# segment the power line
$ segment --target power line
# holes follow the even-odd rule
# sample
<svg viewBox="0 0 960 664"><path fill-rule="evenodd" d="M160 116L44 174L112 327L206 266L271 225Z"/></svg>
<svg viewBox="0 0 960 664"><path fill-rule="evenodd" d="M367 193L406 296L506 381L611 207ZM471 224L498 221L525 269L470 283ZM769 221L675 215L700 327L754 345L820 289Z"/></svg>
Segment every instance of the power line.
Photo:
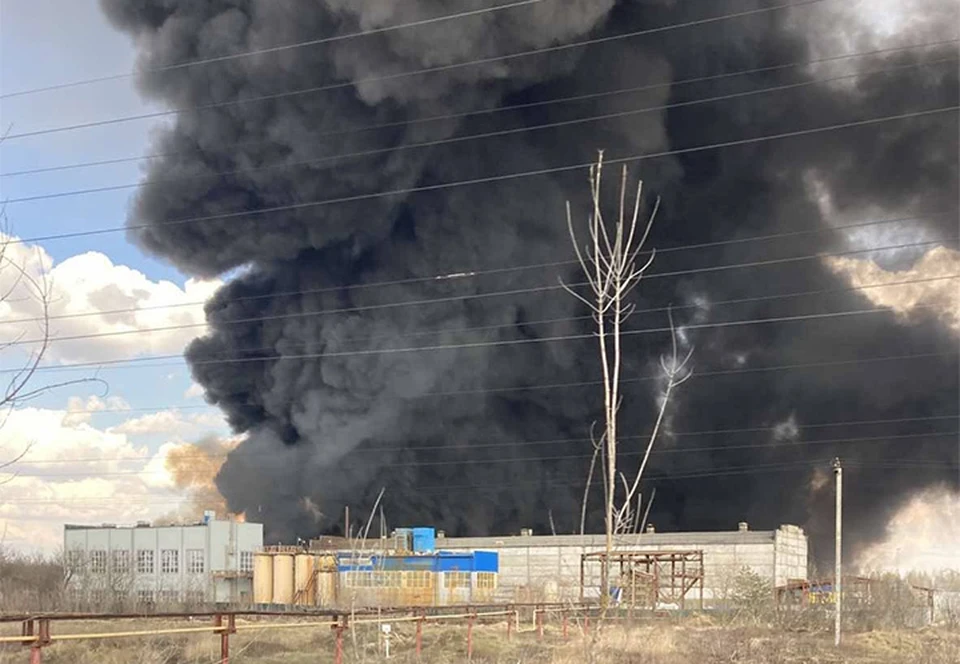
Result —
<svg viewBox="0 0 960 664"><path fill-rule="evenodd" d="M287 296L316 294L444 281L449 281L529 270L577 265L576 259L482 269L466 268L458 272L418 277L287 291L281 291L264 295L236 296L221 301L227 303L267 299L274 299ZM865 221L819 228L707 242L678 245L655 248L658 254L689 250L721 247L760 241L798 237L823 233L841 232L852 229L895 223L910 222L953 214L942 211L930 211L917 216ZM175 308L199 306L206 304L209 300L196 300L188 302L61 314L55 314L48 317L38 317L3 320L8 324L72 319L91 316L103 316Z"/></svg>
<svg viewBox="0 0 960 664"><path fill-rule="evenodd" d="M356 306L344 308L280 314L222 320L217 321L217 325L232 325L317 316L357 313L369 311L438 304L537 293L561 291L568 287L582 287L588 282L577 282L570 284L545 286L405 301ZM894 245L826 254L813 254L760 261L710 266L665 272L648 275L644 279L684 276L695 274L712 273L735 269L760 267L785 264L825 258L939 245L943 241L937 240ZM32 345L152 333L203 328L208 326L207 322L194 323L64 336L51 339L20 339L9 342L4 346ZM88 363L92 366L101 366L111 362ZM26 320L4 321L8 324ZM635 313L645 313L640 309ZM654 311L663 311L662 307ZM939 279L948 277L931 278Z"/></svg>
<svg viewBox="0 0 960 664"><path fill-rule="evenodd" d="M615 112L590 115L585 117L479 133L358 151L290 162L279 162L254 167L174 177L147 179L136 182L40 194L6 199L5 204L13 204L124 190L152 184L195 181L199 178L214 178L334 163L347 159L368 157L407 150L458 144L471 141L517 135L533 131L544 130L621 118L653 112L744 98L776 92L783 92L827 83L948 63L955 65L958 61L954 58L929 61L863 71L739 92Z"/></svg>
<svg viewBox="0 0 960 664"><path fill-rule="evenodd" d="M653 449L652 455L707 452L722 452L734 450L759 449L777 450L787 447L827 444L843 444L945 437L959 435L960 431L927 432L881 436L834 438L830 439L707 446L688 448ZM377 462L378 466L382 468L465 466L476 464L488 465L581 460L592 458L592 454L490 458L486 457L463 458L443 460ZM52 478L61 477L70 478L156 475L168 472L166 468L161 469L94 472L59 473L35 473L17 472L15 476L26 478ZM374 452L414 452L422 448L383 448L379 450L355 450ZM619 451L617 456L626 458L644 456L647 450ZM367 466L371 461L358 459L360 465ZM446 451L459 452L463 450L437 447ZM345 465L337 462L334 467L341 470ZM484 446L469 446L468 450L479 449ZM229 457L246 458L241 453ZM21 465L29 466L31 462L21 461ZM640 438L639 435L624 438Z"/></svg>
<svg viewBox="0 0 960 664"><path fill-rule="evenodd" d="M464 186L471 186L587 169L592 163L567 165L471 179L346 196L315 201L279 205L249 210L167 220L155 223L128 224L124 226L78 231L25 238L11 238L6 244L34 243L148 229L267 214L284 211L300 210L431 191L439 191ZM844 129L870 126L890 122L931 116L957 111L960 106L955 105L910 112L768 135L623 157L605 159L608 165L626 163L713 150L796 137L813 135Z"/></svg>
<svg viewBox="0 0 960 664"><path fill-rule="evenodd" d="M934 422L960 419L960 414L825 422L794 425L797 430L912 423L923 422ZM149 462L153 457L102 457L93 457L23 460L22 465L31 466L44 464L80 463ZM589 442L588 437L511 441L492 443L469 444L468 449L487 449L503 447L521 447ZM677 438L737 433L777 432L783 425L774 426L729 428L671 432L670 437ZM230 456L241 458L267 456L275 456L275 452L233 451L225 452L193 453L179 453L176 459L218 459ZM449 449L447 444L404 447L388 446L359 448L353 451L358 453L409 452ZM646 439L650 436L648 432L643 434L619 436L618 440ZM701 451L717 449L735 449L725 445L721 448L697 448ZM866 439L862 437L858 439L838 438L832 442ZM683 448L677 451L692 451L692 448ZM158 407L151 410L163 410L169 407ZM86 411L64 411L68 414Z"/></svg>
<svg viewBox="0 0 960 664"><path fill-rule="evenodd" d="M720 80L727 78L792 69L838 61L940 46L958 43L958 38L924 43L829 56L776 65L734 71L721 74L694 77L659 83L621 88L606 91L554 98L540 101L509 104L497 107L414 118L336 131L311 132L309 139L345 136L377 130L477 116L593 99L665 88L673 89L681 85ZM164 152L137 156L112 158L0 173L0 178L21 176L66 170L148 160L189 154L185 152ZM235 148L269 144L273 141L251 140L224 145Z"/></svg>
<svg viewBox="0 0 960 664"><path fill-rule="evenodd" d="M508 54L390 74L361 78L351 81L341 82L265 95L168 110L137 114L24 132L7 134L4 140L12 140L155 118L181 114L187 112L241 105L336 90L349 89L363 84L395 81L427 74L443 72L578 48L686 28L711 24L728 20L820 3L827 0L800 0L796 2L728 14L614 35Z"/></svg>
<svg viewBox="0 0 960 664"><path fill-rule="evenodd" d="M224 55L186 61L169 65L141 69L137 71L95 77L8 93L0 94L0 99L19 97L50 91L128 78L139 75L163 72L261 55L349 40L355 38L383 34L396 31L435 24L537 4L544 0L518 0L506 4L467 11L378 28L375 28L283 45L250 50Z"/></svg>
<svg viewBox="0 0 960 664"><path fill-rule="evenodd" d="M454 344L310 353L294 353L281 355L195 360L191 361L191 367L214 365L249 364L260 362L283 361L400 354L514 346L525 346L536 344L595 339L595 333L574 334L546 337L470 342ZM863 309L835 312L763 318L683 325L683 330L711 329L775 323L811 321L858 316L897 313L887 309ZM165 368L173 366L180 367L182 363L159 362L139 364L155 358L129 358L56 366L40 366L34 371L73 371L92 368L103 370L121 368ZM622 331L620 336L633 336L656 333L671 332L672 328L664 327ZM0 370L0 374L17 373L23 369ZM933 308L938 305L919 305L915 308Z"/></svg>
<svg viewBox="0 0 960 664"><path fill-rule="evenodd" d="M950 280L960 278L959 274L931 278L872 284L834 289L827 289L714 301L708 303L713 307L818 295L836 294L883 288L895 287ZM481 326L444 328L403 333L388 333L344 338L340 341L372 341L385 338L393 339L422 337L450 333L461 333L487 331L514 328L520 326L515 322ZM522 327L527 328L534 326L588 320L592 319L592 315L582 315L530 321L523 321ZM694 304L667 306L634 310L634 314L654 313L698 308L702 305ZM144 357L134 357L121 361L137 362L178 359L182 358L183 354L167 354ZM236 353L262 352L275 350L274 346L235 348ZM67 340L59 338L51 341L49 345L54 346L58 341ZM298 347L308 346L306 342ZM82 338L88 338L93 335L86 335ZM90 412L105 412L99 410Z"/></svg>
<svg viewBox="0 0 960 664"><path fill-rule="evenodd" d="M647 478L646 482L755 474L774 472L801 471L818 466L829 467L830 459L808 460L732 466L717 466L684 472L662 473ZM430 485L417 487L417 494L445 494L455 490L481 491L486 490L514 489L519 486L542 486L548 482L550 487L571 486L584 486L584 478L566 480L562 478L549 476L538 480L517 480L509 482L480 485L474 484L460 484ZM132 494L119 493L109 496L66 497L53 499L7 499L4 504L45 504L84 503L89 504L107 501L114 503L120 500L129 505L181 505L194 503L190 495L181 499L157 500L145 495L146 500L135 500ZM919 463L907 461L887 462L854 462L848 464L860 468L898 468L921 470L943 471L958 468L958 464L946 462Z"/></svg>

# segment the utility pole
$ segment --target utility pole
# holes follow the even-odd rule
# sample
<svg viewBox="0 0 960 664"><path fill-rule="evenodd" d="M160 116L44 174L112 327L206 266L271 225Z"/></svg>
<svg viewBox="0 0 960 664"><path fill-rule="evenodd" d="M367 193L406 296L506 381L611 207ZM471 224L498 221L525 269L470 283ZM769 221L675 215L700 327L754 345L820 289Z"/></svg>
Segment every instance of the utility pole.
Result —
<svg viewBox="0 0 960 664"><path fill-rule="evenodd" d="M833 588L835 596L835 646L839 647L841 640L842 589L842 468L839 458L835 458L833 464L836 483L835 526L835 572Z"/></svg>

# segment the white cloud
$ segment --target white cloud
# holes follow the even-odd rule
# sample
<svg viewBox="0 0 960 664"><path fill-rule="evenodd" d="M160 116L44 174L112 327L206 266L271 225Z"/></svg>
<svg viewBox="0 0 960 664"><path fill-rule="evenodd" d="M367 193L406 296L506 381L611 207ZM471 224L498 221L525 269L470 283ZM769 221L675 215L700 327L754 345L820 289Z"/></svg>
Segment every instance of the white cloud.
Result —
<svg viewBox="0 0 960 664"><path fill-rule="evenodd" d="M68 399L67 411L63 419L63 424L67 426L89 422L95 412L110 411L123 411L131 409L129 405L122 397L112 396L104 399L93 394L85 400L75 396Z"/></svg>
<svg viewBox="0 0 960 664"><path fill-rule="evenodd" d="M936 247L928 252L909 269L897 271L883 269L872 260L847 257L828 257L824 259L826 264L833 272L846 278L852 286L857 287L914 282L908 284L866 288L860 291L872 304L890 309L906 319L924 311L932 313L954 331L960 333L960 291L956 278L945 278L960 273L960 252L942 247Z"/></svg>
<svg viewBox="0 0 960 664"><path fill-rule="evenodd" d="M226 424L222 415L216 411L204 412L186 415L176 409L156 412L130 419L110 429L111 432L131 435L160 434L184 436L198 434L204 431L225 429Z"/></svg>
<svg viewBox="0 0 960 664"><path fill-rule="evenodd" d="M202 398L205 394L205 390L199 383L193 382L188 389L184 392L184 397L188 399Z"/></svg>
<svg viewBox="0 0 960 664"><path fill-rule="evenodd" d="M170 445L153 454L145 447L136 445L129 436L114 430L101 430L75 418L66 410L26 408L12 411L0 431L0 460L6 461L14 459L26 450L26 454L9 469L12 478L0 486L0 527L5 533L5 543L14 548L52 551L62 544L63 523L129 523L157 518L174 510L184 499L183 493L174 489L163 459Z"/></svg>
<svg viewBox="0 0 960 664"><path fill-rule="evenodd" d="M127 266L114 264L105 254L89 251L56 264L42 247L23 244L7 245L3 268L0 272L0 293L11 293L0 305L0 321L6 321L0 341L36 340L43 331L37 319L43 313L34 288L28 280L18 279L19 272L13 265L22 266L27 274L37 279L44 273L51 292L49 309L51 334L54 340L47 352L46 359L64 363L97 361L157 354L179 354L190 340L205 333L203 304L220 285L219 281L187 280L183 288L170 281L153 281L142 273ZM70 339L79 335L105 335L81 339ZM164 328L147 333L137 333L148 328ZM24 350L33 349L36 345L24 345Z"/></svg>

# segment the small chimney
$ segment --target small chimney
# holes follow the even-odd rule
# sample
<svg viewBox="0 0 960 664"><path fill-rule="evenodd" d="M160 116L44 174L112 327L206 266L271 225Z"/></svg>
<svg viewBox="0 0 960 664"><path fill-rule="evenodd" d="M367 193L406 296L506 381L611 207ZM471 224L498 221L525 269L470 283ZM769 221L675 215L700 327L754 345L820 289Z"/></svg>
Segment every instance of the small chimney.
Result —
<svg viewBox="0 0 960 664"><path fill-rule="evenodd" d="M648 524L646 528L646 532L649 534L653 534L656 532L653 524Z"/></svg>
<svg viewBox="0 0 960 664"><path fill-rule="evenodd" d="M749 529L748 523L744 521L740 521L742 522L739 522L738 527L739 532L747 532Z"/></svg>
<svg viewBox="0 0 960 664"><path fill-rule="evenodd" d="M533 530L529 528L524 528L520 530L520 536L527 537L529 537L533 535Z"/></svg>
<svg viewBox="0 0 960 664"><path fill-rule="evenodd" d="M446 535L444 530L438 530L436 533L436 538L439 539L445 539Z"/></svg>

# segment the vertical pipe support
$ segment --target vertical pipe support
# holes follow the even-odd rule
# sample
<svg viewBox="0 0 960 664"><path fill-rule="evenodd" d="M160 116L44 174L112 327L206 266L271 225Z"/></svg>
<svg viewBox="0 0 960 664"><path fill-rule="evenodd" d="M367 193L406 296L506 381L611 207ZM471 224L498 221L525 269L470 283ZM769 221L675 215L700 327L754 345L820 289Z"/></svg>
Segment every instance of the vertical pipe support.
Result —
<svg viewBox="0 0 960 664"><path fill-rule="evenodd" d="M423 626L425 618L422 614L420 618L416 624L416 654L418 659L420 658L422 651L422 640Z"/></svg>
<svg viewBox="0 0 960 664"><path fill-rule="evenodd" d="M49 619L38 619L40 620L24 623L24 628L25 636L36 636L35 640L30 645L30 664L41 664L42 660L42 648L50 643L50 623Z"/></svg>
<svg viewBox="0 0 960 664"><path fill-rule="evenodd" d="M569 638L568 629L568 617L566 611L562 609L562 634L565 641Z"/></svg>
<svg viewBox="0 0 960 664"><path fill-rule="evenodd" d="M472 659L473 649L473 629L476 616L472 615L468 618L467 635L467 656L468 660Z"/></svg>
<svg viewBox="0 0 960 664"><path fill-rule="evenodd" d="M544 634L544 611L540 606L535 609L536 622L537 634L538 640L542 641Z"/></svg>
<svg viewBox="0 0 960 664"><path fill-rule="evenodd" d="M513 620L519 621L519 612L513 609L513 614L507 616L506 627L506 635L507 641L510 641L512 632L513 624ZM510 607L507 608L510 610Z"/></svg>
<svg viewBox="0 0 960 664"><path fill-rule="evenodd" d="M343 643L343 635L346 625L346 620L342 617L338 617L336 623L330 627L335 633L335 656L334 660L335 664L342 664L344 652Z"/></svg>

